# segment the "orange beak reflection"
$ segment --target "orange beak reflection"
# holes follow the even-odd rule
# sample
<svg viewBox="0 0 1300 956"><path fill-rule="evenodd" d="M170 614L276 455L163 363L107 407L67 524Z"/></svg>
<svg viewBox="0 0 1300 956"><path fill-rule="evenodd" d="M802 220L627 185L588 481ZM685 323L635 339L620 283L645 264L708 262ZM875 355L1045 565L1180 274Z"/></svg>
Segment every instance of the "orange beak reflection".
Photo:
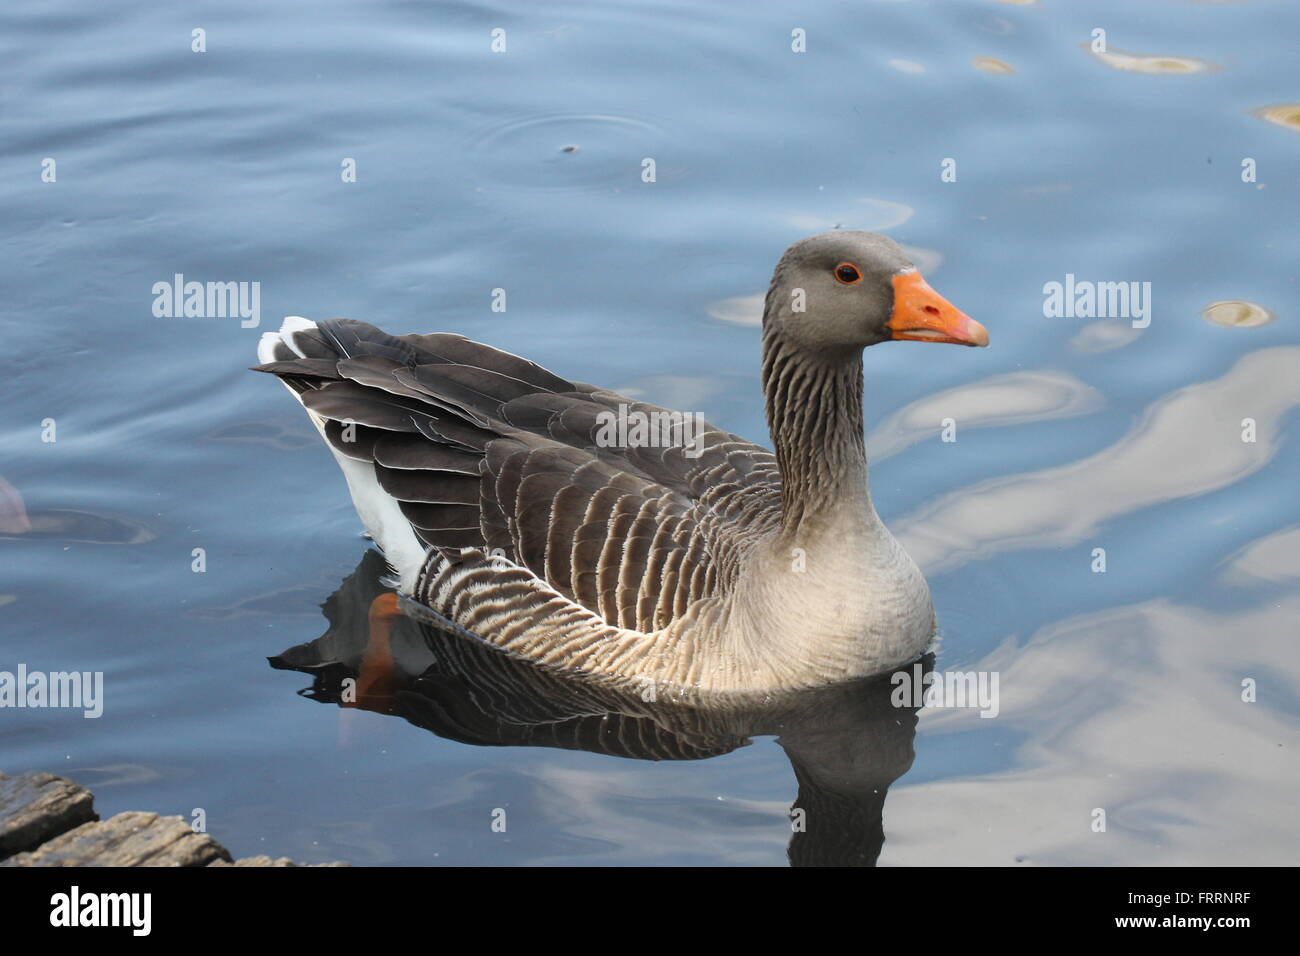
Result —
<svg viewBox="0 0 1300 956"><path fill-rule="evenodd" d="M918 272L913 271L893 276L894 308L888 324L892 339L950 343L971 346L988 346L988 332L982 325L955 307L931 288Z"/></svg>

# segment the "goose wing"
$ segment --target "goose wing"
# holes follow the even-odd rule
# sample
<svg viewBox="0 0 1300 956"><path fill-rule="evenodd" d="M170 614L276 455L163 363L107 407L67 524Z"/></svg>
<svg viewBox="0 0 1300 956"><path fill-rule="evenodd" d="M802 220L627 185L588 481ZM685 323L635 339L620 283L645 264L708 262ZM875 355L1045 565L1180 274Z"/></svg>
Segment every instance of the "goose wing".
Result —
<svg viewBox="0 0 1300 956"><path fill-rule="evenodd" d="M701 421L689 428L681 416L589 385L568 381L529 361L451 333L393 336L358 320L333 319L293 333L295 350L278 346L273 360L255 368L278 375L325 424L324 437L339 454L372 465L380 487L395 499L423 545L443 550L473 547L508 558L614 626L647 632L667 625L696 600L721 593L735 581L746 542L779 525L779 474L773 453ZM618 419L660 423L655 442L619 442Z"/></svg>

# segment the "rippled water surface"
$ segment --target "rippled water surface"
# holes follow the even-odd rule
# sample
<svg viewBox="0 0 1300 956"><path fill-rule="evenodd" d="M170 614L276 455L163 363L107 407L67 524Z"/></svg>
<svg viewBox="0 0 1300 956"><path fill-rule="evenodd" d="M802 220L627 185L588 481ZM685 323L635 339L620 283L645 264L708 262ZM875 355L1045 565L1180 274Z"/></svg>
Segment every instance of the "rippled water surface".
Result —
<svg viewBox="0 0 1300 956"><path fill-rule="evenodd" d="M1300 575L1297 288L1298 9L1282 2L890 2L721 5L679 2L529 5L321 2L311 5L58 2L5 9L0 91L4 398L0 434L0 669L103 671L106 712L0 709L0 771L61 771L96 790L98 810L206 811L209 831L234 852L365 863L786 863L795 793L887 785L880 864L1291 863L1299 837ZM327 631L320 608L368 552L339 473L301 410L272 379L247 372L259 334L288 314L363 318L395 332L454 330L527 356L572 379L600 383L764 441L755 310L778 254L796 237L836 226L884 230L908 246L934 286L990 329L989 350L894 344L866 353L866 398L876 506L930 577L942 633L935 668L999 673L1000 714L923 707L916 724L882 729L855 706L709 728L716 757L649 761L485 732L466 718L336 707L324 676L268 667L266 660ZM260 320L156 317L152 287L180 274L189 280L260 282ZM1152 321L1044 316L1044 284L1075 280L1150 282ZM507 289L508 311L491 311L494 288Z"/></svg>

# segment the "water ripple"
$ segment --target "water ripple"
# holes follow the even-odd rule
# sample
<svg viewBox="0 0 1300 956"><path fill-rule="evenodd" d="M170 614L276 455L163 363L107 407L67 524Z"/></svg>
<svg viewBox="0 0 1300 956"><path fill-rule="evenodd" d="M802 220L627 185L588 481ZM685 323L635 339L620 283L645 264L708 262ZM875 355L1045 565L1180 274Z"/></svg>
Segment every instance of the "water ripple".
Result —
<svg viewBox="0 0 1300 956"><path fill-rule="evenodd" d="M1172 55L1155 55L1135 53L1112 48L1106 51L1097 51L1093 49L1090 42L1084 41L1080 45L1090 56L1112 69L1127 72L1155 75L1175 75L1214 72L1222 69L1219 65L1204 59Z"/></svg>
<svg viewBox="0 0 1300 956"><path fill-rule="evenodd" d="M1104 451L1067 465L994 479L949 494L901 523L894 531L912 556L929 573L949 570L976 558L1013 549L1061 547L1079 543L1109 519L1168 501L1225 487L1259 470L1271 459L1280 442L1279 422L1300 400L1300 346L1282 346L1249 353L1220 378L1185 387L1153 403L1133 430ZM1242 441L1242 419L1255 419L1257 441Z"/></svg>
<svg viewBox="0 0 1300 956"><path fill-rule="evenodd" d="M1300 132L1300 103L1284 103L1263 107L1250 111L1253 115L1270 123Z"/></svg>
<svg viewBox="0 0 1300 956"><path fill-rule="evenodd" d="M1202 317L1214 324L1226 327L1249 328L1270 324L1276 317L1271 311L1253 302L1242 300L1221 300L1210 303L1202 311Z"/></svg>
<svg viewBox="0 0 1300 956"><path fill-rule="evenodd" d="M599 190L619 187L631 189L641 185L642 160L662 156L666 132L656 121L632 116L606 113L556 112L517 118L481 131L470 144L478 176L484 185L533 190Z"/></svg>
<svg viewBox="0 0 1300 956"><path fill-rule="evenodd" d="M1081 416L1103 407L1104 400L1100 393L1067 373L1044 370L1000 375L930 395L909 404L880 423L867 438L869 458L876 462L941 431L941 422L946 416L958 420L962 428L978 428Z"/></svg>

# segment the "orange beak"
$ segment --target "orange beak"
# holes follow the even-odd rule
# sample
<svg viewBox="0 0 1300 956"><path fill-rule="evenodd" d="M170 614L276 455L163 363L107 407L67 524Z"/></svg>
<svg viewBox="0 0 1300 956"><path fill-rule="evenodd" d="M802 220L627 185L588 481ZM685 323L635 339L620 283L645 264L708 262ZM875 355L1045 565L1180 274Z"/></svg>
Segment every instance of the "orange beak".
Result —
<svg viewBox="0 0 1300 956"><path fill-rule="evenodd" d="M917 271L913 271L893 276L894 308L888 324L892 339L950 343L971 346L988 346L988 332L982 325L955 307L931 288Z"/></svg>

